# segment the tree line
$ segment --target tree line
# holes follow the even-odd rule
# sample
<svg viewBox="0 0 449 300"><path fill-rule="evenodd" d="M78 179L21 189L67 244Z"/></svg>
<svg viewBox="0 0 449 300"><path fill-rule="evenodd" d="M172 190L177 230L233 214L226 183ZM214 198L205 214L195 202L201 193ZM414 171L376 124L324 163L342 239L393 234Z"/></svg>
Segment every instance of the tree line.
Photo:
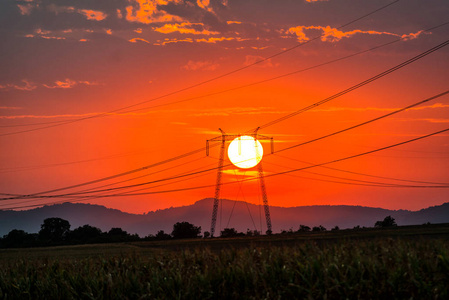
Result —
<svg viewBox="0 0 449 300"><path fill-rule="evenodd" d="M122 242L162 240L192 238L210 238L210 234L207 230L201 237L201 226L196 226L188 222L178 222L173 225L173 229L171 233L167 233L163 230L159 230L156 235L151 234L141 239L137 234L130 234L126 231L120 228L112 228L108 231L104 232L99 228L88 225L81 226L73 230L70 230L71 226L69 221L59 218L48 218L44 220L39 233L28 233L22 230L14 229L0 239L0 248L9 248L32 247L82 244L99 243L109 243ZM224 238L250 236L256 236L260 235L260 231L247 229L246 233L239 232L234 228L226 228L220 232L220 237ZM282 230L280 234L299 232L318 232L327 231L326 227L320 226L311 227L304 225L300 225L298 231L288 230ZM376 222L374 226L378 228L397 226L394 218L387 216L384 220ZM337 225L331 231L339 230ZM359 229L360 225L353 228Z"/></svg>

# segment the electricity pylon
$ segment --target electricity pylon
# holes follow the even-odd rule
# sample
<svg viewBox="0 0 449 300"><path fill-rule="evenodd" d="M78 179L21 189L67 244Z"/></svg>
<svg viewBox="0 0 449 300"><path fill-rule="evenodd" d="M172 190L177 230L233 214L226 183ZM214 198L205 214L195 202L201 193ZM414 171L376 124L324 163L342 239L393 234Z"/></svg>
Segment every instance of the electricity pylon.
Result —
<svg viewBox="0 0 449 300"><path fill-rule="evenodd" d="M227 141L231 141L244 135L243 134L227 134L220 128L221 136L216 137L206 141L206 155L209 156L209 142L220 141L220 152L217 171L216 184L213 207L211 225L211 237L214 237L217 216L220 192L222 175L226 144ZM265 183L264 178L264 174L261 162L261 160L258 164L258 176L263 199L264 209L266 220L267 225L267 229L266 233L271 235L272 231L272 226ZM258 140L270 140L271 144L271 152L273 155L274 149L273 138L261 135L257 133L259 128L258 128L251 134L244 134L245 135L254 137L256 144L256 153L258 148L257 143Z"/></svg>

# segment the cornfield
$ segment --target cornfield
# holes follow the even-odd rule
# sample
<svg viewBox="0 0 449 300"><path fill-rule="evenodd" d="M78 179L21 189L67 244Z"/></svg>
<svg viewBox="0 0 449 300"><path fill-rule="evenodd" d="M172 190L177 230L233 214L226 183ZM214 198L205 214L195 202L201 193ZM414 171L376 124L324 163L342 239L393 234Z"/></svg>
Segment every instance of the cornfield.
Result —
<svg viewBox="0 0 449 300"><path fill-rule="evenodd" d="M0 259L0 299L296 299L449 299L449 242L445 239L420 239L378 238L366 240L342 240L326 242L307 241L290 245L250 245L246 247L233 248L231 239L227 247L216 250L203 245L179 250L160 249L149 251L140 251L138 246L124 248L115 254L64 255L47 248L44 256L32 257L26 253L10 255L7 259ZM34 249L16 250L32 253Z"/></svg>

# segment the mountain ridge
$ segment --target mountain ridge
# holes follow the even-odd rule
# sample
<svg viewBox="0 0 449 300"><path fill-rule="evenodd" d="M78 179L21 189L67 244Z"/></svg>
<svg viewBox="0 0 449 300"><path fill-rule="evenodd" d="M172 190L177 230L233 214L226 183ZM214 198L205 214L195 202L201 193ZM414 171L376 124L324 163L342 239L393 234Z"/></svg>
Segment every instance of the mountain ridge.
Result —
<svg viewBox="0 0 449 300"><path fill-rule="evenodd" d="M112 209L101 205L69 202L22 211L0 210L0 236L4 235L13 229L20 229L30 233L38 232L44 219L52 217L59 217L69 221L72 229L88 224L99 228L103 231L108 231L114 227L119 227L133 234L137 233L141 237L156 233L160 230L170 233L175 222L186 221L202 227L202 232L209 231L213 202L213 198L206 198L197 201L191 205L161 209L142 214L135 214L123 212L117 209ZM300 224L312 227L321 225L329 229L337 225L342 229L357 226L372 227L378 221L389 215L396 219L397 225L417 225L425 223L449 223L449 202L441 205L428 207L417 211L403 210L391 210L373 207L345 205L322 205L287 207L270 206L270 212L274 233L290 229L297 230ZM266 224L263 206L248 203L241 201L222 199L217 218L216 233L227 227L232 227L244 232L248 229L266 231Z"/></svg>

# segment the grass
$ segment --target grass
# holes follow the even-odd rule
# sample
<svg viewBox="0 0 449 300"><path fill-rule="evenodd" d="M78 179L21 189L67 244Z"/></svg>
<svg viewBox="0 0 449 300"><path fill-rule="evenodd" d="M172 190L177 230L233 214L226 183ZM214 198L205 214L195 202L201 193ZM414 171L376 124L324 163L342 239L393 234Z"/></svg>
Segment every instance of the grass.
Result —
<svg viewBox="0 0 449 300"><path fill-rule="evenodd" d="M411 235L392 230L388 235L382 231L376 236L374 231L361 232L356 236L330 233L313 235L308 234L237 239L189 240L178 241L76 246L24 249L0 250L0 299L347 299L449 299L449 240L438 229L436 237L427 227L427 234Z"/></svg>

